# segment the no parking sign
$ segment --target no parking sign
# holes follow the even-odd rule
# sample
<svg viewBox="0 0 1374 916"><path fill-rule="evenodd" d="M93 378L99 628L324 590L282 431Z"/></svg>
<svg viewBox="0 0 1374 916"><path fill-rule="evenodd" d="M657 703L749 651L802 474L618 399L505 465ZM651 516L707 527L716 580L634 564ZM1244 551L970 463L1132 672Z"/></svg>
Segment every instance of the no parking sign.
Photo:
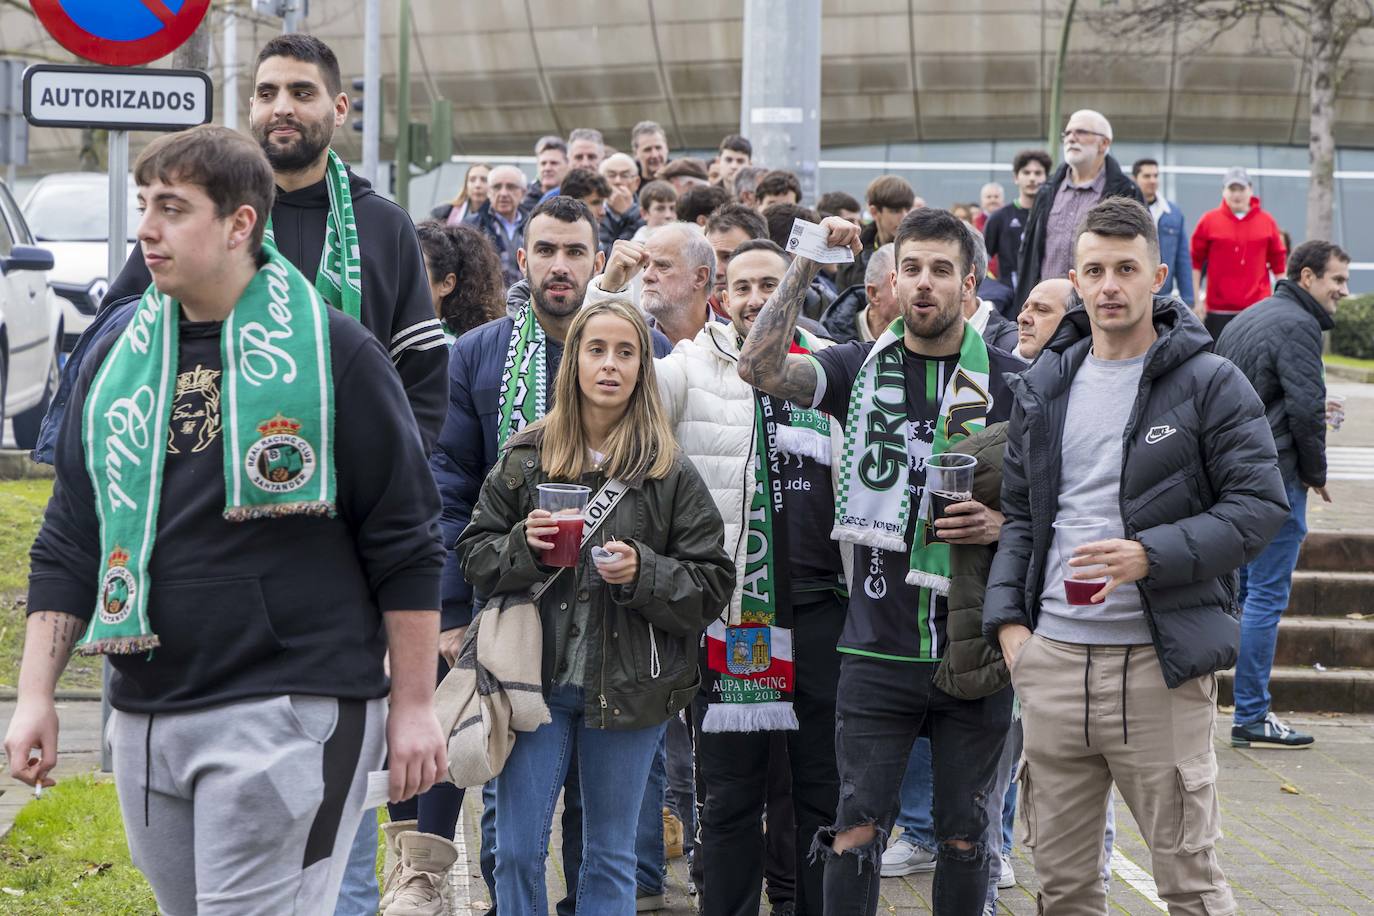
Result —
<svg viewBox="0 0 1374 916"><path fill-rule="evenodd" d="M44 27L64 48L85 59L112 66L130 66L147 63L169 54L188 39L206 15L211 0L32 0L32 7Z"/></svg>

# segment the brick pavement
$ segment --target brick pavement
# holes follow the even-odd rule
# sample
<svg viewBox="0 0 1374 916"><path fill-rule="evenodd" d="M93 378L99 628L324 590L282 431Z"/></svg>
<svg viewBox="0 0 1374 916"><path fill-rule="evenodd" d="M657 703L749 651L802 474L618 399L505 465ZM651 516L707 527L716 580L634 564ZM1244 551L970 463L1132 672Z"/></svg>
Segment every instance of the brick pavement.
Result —
<svg viewBox="0 0 1374 916"><path fill-rule="evenodd" d="M1313 750L1295 752L1240 750L1229 747L1229 711L1221 712L1217 724L1224 835L1218 851L1243 913L1319 914L1374 914L1374 715L1293 716L1290 721L1318 738ZM1164 910L1145 895L1153 892L1147 850L1126 805L1117 797L1118 838L1110 906L1111 913L1150 914ZM880 913L911 914L931 912L929 875L884 880ZM484 912L488 899L478 866L480 799L469 797L464 814L469 909L458 912ZM1003 893L999 913L1034 914L1036 881L1026 851L1018 844L1013 855L1019 886ZM670 861L669 907L659 912L679 916L696 912L686 892L686 859ZM547 871L550 902L560 900L565 886L558 853L560 840L556 827ZM1144 873L1132 887L1128 880L1132 864ZM1283 791L1284 784L1298 790L1296 795Z"/></svg>

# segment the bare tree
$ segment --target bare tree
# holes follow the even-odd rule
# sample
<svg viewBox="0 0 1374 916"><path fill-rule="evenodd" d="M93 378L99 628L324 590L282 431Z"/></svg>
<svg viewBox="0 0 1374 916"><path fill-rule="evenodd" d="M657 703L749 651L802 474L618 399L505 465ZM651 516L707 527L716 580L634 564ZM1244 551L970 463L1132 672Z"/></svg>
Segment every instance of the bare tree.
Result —
<svg viewBox="0 0 1374 916"><path fill-rule="evenodd" d="M1283 43L1304 61L1310 74L1309 105L1309 167L1311 176L1308 188L1306 238L1332 238L1335 149L1335 101L1345 69L1342 58L1353 40L1362 32L1374 26L1374 0L1121 0L1118 4L1093 16L1103 24L1132 35L1150 38L1179 27L1180 33L1197 36L1197 48L1206 47L1228 32L1243 26L1254 29L1256 43L1262 43L1260 24L1267 20L1280 23Z"/></svg>

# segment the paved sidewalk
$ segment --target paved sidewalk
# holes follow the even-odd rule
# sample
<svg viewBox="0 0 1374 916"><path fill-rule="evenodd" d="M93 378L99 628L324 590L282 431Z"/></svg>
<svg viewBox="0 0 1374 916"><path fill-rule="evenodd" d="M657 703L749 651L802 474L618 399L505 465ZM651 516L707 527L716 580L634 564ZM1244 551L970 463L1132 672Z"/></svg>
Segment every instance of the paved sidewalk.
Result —
<svg viewBox="0 0 1374 916"><path fill-rule="evenodd" d="M1289 721L1318 738L1313 750L1295 752L1238 750L1229 747L1230 712L1222 712L1216 723L1225 836L1218 849L1242 913L1374 914L1374 729L1374 715L1291 717ZM1118 835L1110 907L1112 913L1149 914L1166 910L1155 895L1147 850L1126 805L1117 797ZM884 880L880 914L930 913L930 875ZM467 878L470 912L484 912L489 901L478 865L480 799L471 792L464 813ZM1036 886L1033 867L1019 844L1013 852L1019 886L1003 893L999 913L1034 914ZM680 916L696 912L693 899L686 894L686 859L670 862L669 908L659 912ZM551 908L565 891L559 856L560 839L556 826L547 873Z"/></svg>
<svg viewBox="0 0 1374 916"><path fill-rule="evenodd" d="M1374 529L1374 385L1347 381L1332 377L1327 380L1329 393L1346 397L1346 418L1340 431L1328 431L1328 491L1334 500L1329 505L1318 497L1310 496L1308 502L1308 523L1310 529L1335 530Z"/></svg>

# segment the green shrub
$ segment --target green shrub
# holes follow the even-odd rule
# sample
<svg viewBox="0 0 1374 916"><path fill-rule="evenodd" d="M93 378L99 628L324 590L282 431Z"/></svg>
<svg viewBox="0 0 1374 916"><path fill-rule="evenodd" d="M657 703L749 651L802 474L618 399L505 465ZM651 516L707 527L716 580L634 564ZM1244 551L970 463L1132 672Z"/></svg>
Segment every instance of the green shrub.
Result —
<svg viewBox="0 0 1374 916"><path fill-rule="evenodd" d="M1337 354L1362 359L1374 359L1374 294L1345 299L1340 305L1336 313L1336 321L1331 340L1332 351Z"/></svg>

